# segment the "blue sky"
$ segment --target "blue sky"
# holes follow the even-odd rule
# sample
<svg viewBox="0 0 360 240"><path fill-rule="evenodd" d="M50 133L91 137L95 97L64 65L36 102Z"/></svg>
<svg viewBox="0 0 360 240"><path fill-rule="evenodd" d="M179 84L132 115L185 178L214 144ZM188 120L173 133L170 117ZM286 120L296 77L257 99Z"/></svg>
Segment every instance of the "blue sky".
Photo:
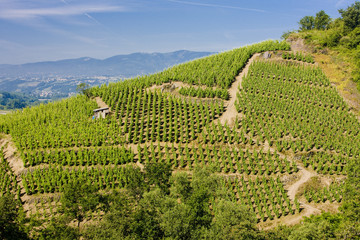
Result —
<svg viewBox="0 0 360 240"><path fill-rule="evenodd" d="M298 28L297 22L305 15L313 15L320 10L324 10L333 18L339 17L338 9L345 8L355 2L346 0L264 0L257 1L241 0L141 0L0 0L0 64L18 64L22 63L83 57L105 58L119 54L126 54L136 52L167 52L185 49L197 51L223 51L268 39L279 39L284 31Z"/></svg>

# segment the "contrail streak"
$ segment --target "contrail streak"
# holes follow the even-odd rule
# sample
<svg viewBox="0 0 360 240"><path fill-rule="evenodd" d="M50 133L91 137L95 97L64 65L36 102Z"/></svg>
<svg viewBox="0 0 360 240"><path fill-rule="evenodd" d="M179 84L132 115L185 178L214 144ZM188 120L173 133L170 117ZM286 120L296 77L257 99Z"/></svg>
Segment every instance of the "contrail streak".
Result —
<svg viewBox="0 0 360 240"><path fill-rule="evenodd" d="M266 12L265 10L249 8L245 8L232 6L221 5L213 4L202 3L192 2L185 1L173 0L168 0L169 2L173 2L183 4L199 6L210 7L222 8L235 9L247 11L260 12Z"/></svg>
<svg viewBox="0 0 360 240"><path fill-rule="evenodd" d="M98 24L98 25L102 25L102 24L89 14L85 12L86 13L82 13L91 20ZM66 0L62 0L60 1L67 5L69 5L69 4Z"/></svg>

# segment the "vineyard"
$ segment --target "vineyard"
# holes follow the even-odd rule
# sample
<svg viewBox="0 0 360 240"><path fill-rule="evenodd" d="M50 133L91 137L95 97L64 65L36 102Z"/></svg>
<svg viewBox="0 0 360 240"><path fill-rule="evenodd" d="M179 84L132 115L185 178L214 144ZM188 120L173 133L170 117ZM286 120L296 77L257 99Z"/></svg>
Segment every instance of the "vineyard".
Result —
<svg viewBox="0 0 360 240"><path fill-rule="evenodd" d="M206 167L223 178L221 184L229 191L229 201L248 206L255 215L259 224L265 224L277 219L306 215L308 204L324 204L341 203L343 191L341 182L347 174L346 163L360 156L360 123L319 67L313 64L304 65L297 61L314 62L310 55L288 53L289 46L283 42L266 41L176 66L158 73L90 89L92 98L80 95L57 102L25 109L16 113L0 117L0 133L11 135L17 150L17 157L21 159L24 169L16 175L3 154L5 146L1 147L0 156L1 177L0 193L13 192L23 204L31 204L29 200L63 193L65 185L71 182L87 182L99 191L125 188L132 183L132 176L140 174L145 166L160 163L167 163L174 172L190 172L199 167ZM293 197L288 193L289 185L286 179L293 178L299 180L304 171L309 171L325 179L331 179L329 184L316 191L309 188ZM228 90L253 54L270 51L289 61L268 61L259 56L250 66L235 96L231 95ZM111 109L111 114L104 119L92 119L93 110L98 107L93 97L100 97ZM161 86L172 81L181 81L186 85L175 90L179 95L150 88L155 85ZM235 97L235 121L221 124L219 118L229 109L228 100ZM55 215L58 203L51 204L35 204L35 209L43 208ZM216 205L218 199L210 199L210 206Z"/></svg>

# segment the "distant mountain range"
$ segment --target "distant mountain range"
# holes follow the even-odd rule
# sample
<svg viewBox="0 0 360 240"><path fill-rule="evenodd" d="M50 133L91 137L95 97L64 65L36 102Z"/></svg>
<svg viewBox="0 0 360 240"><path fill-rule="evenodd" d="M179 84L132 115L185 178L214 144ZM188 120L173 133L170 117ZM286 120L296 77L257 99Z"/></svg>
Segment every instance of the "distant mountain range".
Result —
<svg viewBox="0 0 360 240"><path fill-rule="evenodd" d="M74 76L116 76L129 77L157 72L174 65L213 54L210 52L198 52L182 50L178 51L165 53L136 53L125 55L118 55L108 58L102 60L88 57L84 57L75 59L70 59L55 61L40 62L17 65L1 64L0 67L0 76L12 77L25 76L44 76L48 75L55 76L65 76L69 75Z"/></svg>
<svg viewBox="0 0 360 240"><path fill-rule="evenodd" d="M168 53L136 53L125 55L117 55L103 60L87 57L72 59L22 64L20 65L0 64L0 90L10 92L19 92L39 96L40 98L65 97L75 93L76 87L79 83L85 83L94 86L123 79L157 72L169 67L195 59L207 56L213 54L213 52L198 52L182 50Z"/></svg>

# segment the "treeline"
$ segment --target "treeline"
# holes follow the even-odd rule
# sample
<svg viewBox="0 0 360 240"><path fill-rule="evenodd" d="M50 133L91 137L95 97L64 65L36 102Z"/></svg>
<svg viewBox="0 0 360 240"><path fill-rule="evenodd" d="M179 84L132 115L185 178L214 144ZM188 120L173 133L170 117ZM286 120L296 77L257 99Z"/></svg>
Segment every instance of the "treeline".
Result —
<svg viewBox="0 0 360 240"><path fill-rule="evenodd" d="M183 172L172 173L171 167L165 163L146 164L143 171L136 167L127 166L123 178L126 182L121 190L115 189L99 192L97 186L84 179L68 179L68 183L64 186L63 193L55 204L45 200L41 202L42 208L50 207L50 212L36 210L36 212L26 216L20 202L15 200L13 195L7 194L0 197L0 221L1 225L0 234L0 239L260 239L358 239L359 233L359 208L357 204L359 191L354 187L360 182L351 172L346 187L345 201L337 214L325 213L304 219L302 224L291 226L283 226L270 230L259 231L256 226L256 215L246 205L247 201L241 203L234 201L234 196L229 188L237 187L237 185L227 185L222 176L212 173L209 169L197 168L191 173ZM357 165L349 164L355 171L359 170ZM56 207L57 215L51 212ZM253 195L256 198L258 192L254 191ZM245 191L253 191L253 186ZM278 193L282 194L283 190L279 189ZM277 201L275 197L269 201ZM291 211L299 211L292 207ZM297 201L296 209L300 207ZM279 179L272 181L276 184ZM286 205L279 206L287 209ZM237 182L246 181L242 179ZM254 185L258 180L253 181Z"/></svg>
<svg viewBox="0 0 360 240"><path fill-rule="evenodd" d="M36 97L32 97L32 96L20 93L13 93L0 91L0 110L4 110L19 109L24 108L28 106L32 106L40 103L40 102Z"/></svg>
<svg viewBox="0 0 360 240"><path fill-rule="evenodd" d="M197 169L191 174L184 172L173 173L170 166L162 163L146 165L143 171L136 167L128 166L124 172L125 185L123 189L101 192L89 181L78 179L70 179L56 205L57 210L61 215L49 215L39 212L26 217L21 206L8 195L0 196L0 216L1 224L0 235L1 239L80 239L140 239L264 239L264 234L256 228L256 215L247 207L233 201L228 188L223 185L223 178L206 169ZM103 220L88 222L96 216ZM70 221L76 223L69 226ZM42 202L42 205L51 204Z"/></svg>
<svg viewBox="0 0 360 240"><path fill-rule="evenodd" d="M327 47L335 50L345 57L350 59L353 68L352 71L352 78L357 84L359 90L360 88L360 50L359 46L360 42L360 1L354 1L356 2L345 9L340 9L338 10L341 17L333 19L323 11L318 12L315 16L306 16L300 19L298 33L292 32L288 32L283 35L284 39L291 35L295 37L300 37L311 43L316 45L322 48Z"/></svg>

